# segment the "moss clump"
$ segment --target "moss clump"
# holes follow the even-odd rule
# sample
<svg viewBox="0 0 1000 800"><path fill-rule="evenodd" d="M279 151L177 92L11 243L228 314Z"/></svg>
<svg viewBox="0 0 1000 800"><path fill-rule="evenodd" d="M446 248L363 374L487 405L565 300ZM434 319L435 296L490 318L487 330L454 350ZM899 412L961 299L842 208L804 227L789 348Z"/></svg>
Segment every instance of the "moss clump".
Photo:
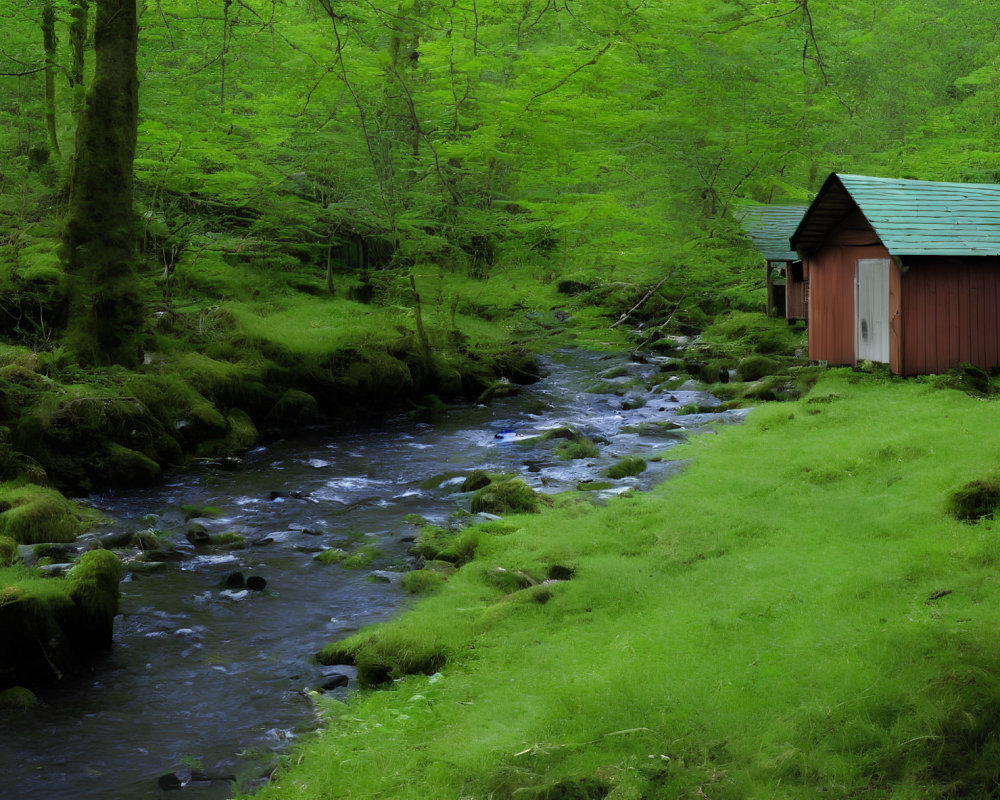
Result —
<svg viewBox="0 0 1000 800"><path fill-rule="evenodd" d="M352 553L341 562L344 567L354 569L360 569L369 566L381 553L380 549L375 545L365 545Z"/></svg>
<svg viewBox="0 0 1000 800"><path fill-rule="evenodd" d="M0 536L0 567L10 567L18 558L18 551L17 544L14 539L8 536Z"/></svg>
<svg viewBox="0 0 1000 800"><path fill-rule="evenodd" d="M21 485L7 483L0 486L0 535L6 536L21 544L33 544L43 542L71 542L91 524L99 520L99 515L68 500L55 490L29 484Z"/></svg>
<svg viewBox="0 0 1000 800"><path fill-rule="evenodd" d="M471 501L471 513L533 513L539 510L539 499L536 493L520 479L511 478L496 482L476 492Z"/></svg>
<svg viewBox="0 0 1000 800"><path fill-rule="evenodd" d="M553 449L553 453L562 460L576 460L580 459L595 458L600 454L596 444L589 438L582 437L575 440L568 440L561 442Z"/></svg>
<svg viewBox="0 0 1000 800"><path fill-rule="evenodd" d="M348 557L349 553L341 548L330 548L321 552L314 556L314 560L325 565L341 563Z"/></svg>
<svg viewBox="0 0 1000 800"><path fill-rule="evenodd" d="M402 587L412 594L420 594L432 591L442 585L446 581L446 576L439 571L431 569L422 569L409 572L404 577L402 581Z"/></svg>
<svg viewBox="0 0 1000 800"><path fill-rule="evenodd" d="M464 480L461 488L463 492L467 492L476 491L483 488L491 483L492 479L486 471L482 470L475 470Z"/></svg>
<svg viewBox="0 0 1000 800"><path fill-rule="evenodd" d="M414 555L421 557L427 561L442 561L457 565L465 564L472 559L479 544L480 531L475 528L467 528L459 532L438 526L429 525L421 528L416 541L410 551Z"/></svg>
<svg viewBox="0 0 1000 800"><path fill-rule="evenodd" d="M122 564L116 555L109 550L93 550L83 555L75 567L69 571L68 579L70 587L69 594L73 601L97 621L105 624L108 642L111 640L111 623L118 611L118 586L122 579Z"/></svg>
<svg viewBox="0 0 1000 800"><path fill-rule="evenodd" d="M365 687L379 686L409 675L423 674L430 675L441 670L447 661L447 652L431 631L401 631L397 629L377 628L357 637L330 644L317 654L317 660L323 664L352 664L358 667L358 683Z"/></svg>
<svg viewBox="0 0 1000 800"><path fill-rule="evenodd" d="M227 549L238 549L246 546L245 538L241 535L235 532L225 532L220 534L210 536L209 542L213 545L223 547Z"/></svg>
<svg viewBox="0 0 1000 800"><path fill-rule="evenodd" d="M763 355L751 355L742 359L737 366L737 375L740 381L747 382L756 381L766 376L778 374L783 371L778 361Z"/></svg>
<svg viewBox="0 0 1000 800"><path fill-rule="evenodd" d="M37 698L35 694L28 689L20 686L14 686L0 692L0 708L4 708L20 710L27 710L37 703Z"/></svg>
<svg viewBox="0 0 1000 800"><path fill-rule="evenodd" d="M608 468L605 473L609 478L618 479L637 475L646 470L646 464L645 460L637 456L629 456L621 459L615 464Z"/></svg>
<svg viewBox="0 0 1000 800"><path fill-rule="evenodd" d="M147 484L160 478L162 473L161 466L143 453L112 442L106 445L103 461L103 472L107 480L117 485L126 485Z"/></svg>
<svg viewBox="0 0 1000 800"><path fill-rule="evenodd" d="M994 480L973 480L951 494L948 500L948 513L960 520L974 522L993 515L995 510L1000 504L1000 481Z"/></svg>
<svg viewBox="0 0 1000 800"><path fill-rule="evenodd" d="M587 480L579 482L576 487L578 491L600 491L612 488L613 484L606 481Z"/></svg>
<svg viewBox="0 0 1000 800"><path fill-rule="evenodd" d="M316 399L308 393L297 389L289 389L281 396L268 416L268 422L277 425L282 428L294 428L302 425L315 424L321 419Z"/></svg>

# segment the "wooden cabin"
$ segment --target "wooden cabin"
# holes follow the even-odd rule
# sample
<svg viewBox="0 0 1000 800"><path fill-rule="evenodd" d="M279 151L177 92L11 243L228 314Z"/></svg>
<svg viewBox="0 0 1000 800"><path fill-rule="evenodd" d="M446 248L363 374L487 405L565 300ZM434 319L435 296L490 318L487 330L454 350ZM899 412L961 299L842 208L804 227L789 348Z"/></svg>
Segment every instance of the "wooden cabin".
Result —
<svg viewBox="0 0 1000 800"><path fill-rule="evenodd" d="M790 322L808 319L808 274L798 256L789 246L789 241L807 208L803 205L788 206L749 206L742 208L738 216L745 232L766 260L767 316L785 316Z"/></svg>
<svg viewBox="0 0 1000 800"><path fill-rule="evenodd" d="M799 253L810 278L809 307L809 358L835 365L854 365L864 360L887 363L894 374L909 375L945 372L959 362L968 362L988 370L1000 364L1000 185L950 183L832 174L825 182L791 237L791 246Z"/></svg>

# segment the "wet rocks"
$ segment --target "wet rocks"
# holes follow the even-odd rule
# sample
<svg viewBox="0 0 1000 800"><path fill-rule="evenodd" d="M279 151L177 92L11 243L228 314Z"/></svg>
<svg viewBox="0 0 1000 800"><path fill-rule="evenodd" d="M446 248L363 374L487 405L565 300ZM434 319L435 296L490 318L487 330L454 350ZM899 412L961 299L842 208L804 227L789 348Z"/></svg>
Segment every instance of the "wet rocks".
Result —
<svg viewBox="0 0 1000 800"><path fill-rule="evenodd" d="M245 589L253 591L263 591L267 585L267 580L259 576L246 576L241 572L237 571L229 574L222 583L222 586L225 591L235 592Z"/></svg>

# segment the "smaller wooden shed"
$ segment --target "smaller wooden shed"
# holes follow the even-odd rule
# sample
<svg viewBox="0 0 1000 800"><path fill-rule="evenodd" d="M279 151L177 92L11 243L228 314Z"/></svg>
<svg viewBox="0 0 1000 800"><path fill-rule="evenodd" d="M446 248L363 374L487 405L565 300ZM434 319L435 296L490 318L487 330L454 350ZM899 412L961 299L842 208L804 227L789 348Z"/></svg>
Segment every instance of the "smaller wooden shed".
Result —
<svg viewBox="0 0 1000 800"><path fill-rule="evenodd" d="M864 360L886 363L895 374L908 375L944 372L959 362L969 362L988 370L1000 364L1000 186L882 178L834 173L828 177L791 237L791 245L803 259L810 278L809 313L809 357L835 365L855 364Z"/></svg>
<svg viewBox="0 0 1000 800"><path fill-rule="evenodd" d="M808 276L798 255L790 248L789 241L807 209L805 205L763 205L742 207L737 216L745 232L766 260L767 316L784 316L790 321L807 320L808 308Z"/></svg>

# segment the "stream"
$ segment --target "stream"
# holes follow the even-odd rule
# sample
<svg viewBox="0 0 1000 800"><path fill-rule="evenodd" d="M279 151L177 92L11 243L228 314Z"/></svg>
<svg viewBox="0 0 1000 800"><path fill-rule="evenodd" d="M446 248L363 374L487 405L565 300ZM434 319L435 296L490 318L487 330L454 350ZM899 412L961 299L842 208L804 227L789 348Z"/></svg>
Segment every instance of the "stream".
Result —
<svg viewBox="0 0 1000 800"><path fill-rule="evenodd" d="M155 488L106 492L89 499L122 530L162 530L184 558L152 573L126 571L112 652L88 675L45 690L33 711L0 715L0 798L7 800L128 800L157 797L229 798L233 777L244 790L263 779L284 749L316 725L307 691L319 687L331 671L311 659L322 646L398 613L413 601L398 581L415 564L407 552L418 530L408 514L446 525L460 509L468 510L470 494L461 492L462 479L473 469L517 473L535 490L551 493L574 489L580 481L595 479L621 455L653 456L712 422L741 420L744 411L677 416L686 404L714 405L717 401L690 384L669 391L658 384L672 377L659 371L660 358L642 362L580 351L559 351L545 359L546 378L488 406L462 404L430 423L403 414L374 422L305 431L251 451L236 471L202 466L172 476ZM567 424L598 442L598 457L564 462L552 453L552 441L526 447L524 440ZM217 512L194 520L212 533L237 532L249 545L239 549L194 547L184 538L191 506L213 506ZM613 487L590 494L596 500L632 488L647 489L679 468L678 462L656 461L641 475L610 482ZM331 546L354 552L369 545L378 546L375 559L361 568L319 563L313 556ZM223 588L234 571L267 580L264 591ZM345 697L354 682L333 691Z"/></svg>

